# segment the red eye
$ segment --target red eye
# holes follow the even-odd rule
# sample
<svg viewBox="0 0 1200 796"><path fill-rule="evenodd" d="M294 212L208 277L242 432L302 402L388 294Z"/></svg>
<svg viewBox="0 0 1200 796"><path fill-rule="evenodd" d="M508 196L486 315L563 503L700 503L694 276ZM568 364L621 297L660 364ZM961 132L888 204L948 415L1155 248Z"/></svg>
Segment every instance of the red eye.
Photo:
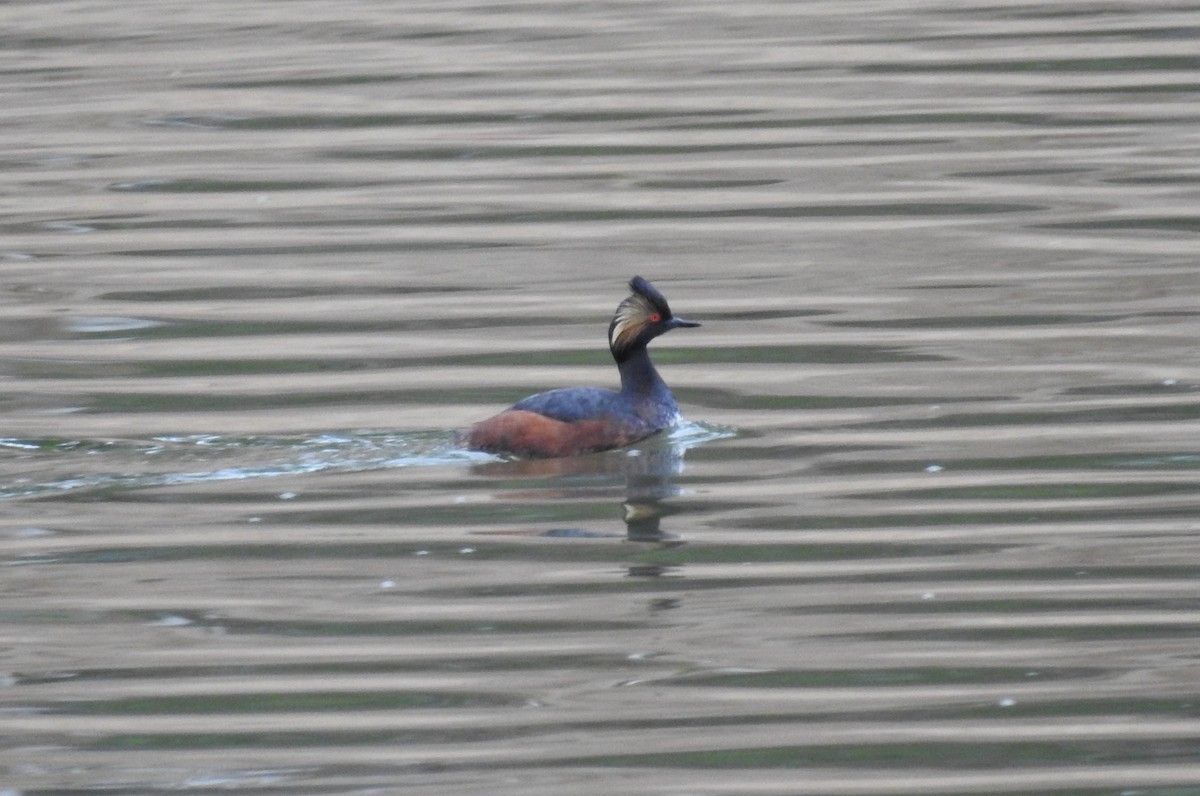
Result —
<svg viewBox="0 0 1200 796"><path fill-rule="evenodd" d="M648 321L656 323L661 320L661 316L657 313L652 313L648 317Z"/></svg>

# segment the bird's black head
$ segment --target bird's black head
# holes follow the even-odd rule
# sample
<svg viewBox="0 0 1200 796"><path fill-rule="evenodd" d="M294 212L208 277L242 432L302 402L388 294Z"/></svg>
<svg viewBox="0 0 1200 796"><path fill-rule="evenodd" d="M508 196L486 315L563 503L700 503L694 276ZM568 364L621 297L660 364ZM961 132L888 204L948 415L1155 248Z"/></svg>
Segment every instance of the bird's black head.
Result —
<svg viewBox="0 0 1200 796"><path fill-rule="evenodd" d="M609 327L610 350L618 363L635 350L644 347L654 338L674 328L701 326L698 322L689 321L673 315L665 297L644 278L636 276L628 283L632 294L620 303Z"/></svg>

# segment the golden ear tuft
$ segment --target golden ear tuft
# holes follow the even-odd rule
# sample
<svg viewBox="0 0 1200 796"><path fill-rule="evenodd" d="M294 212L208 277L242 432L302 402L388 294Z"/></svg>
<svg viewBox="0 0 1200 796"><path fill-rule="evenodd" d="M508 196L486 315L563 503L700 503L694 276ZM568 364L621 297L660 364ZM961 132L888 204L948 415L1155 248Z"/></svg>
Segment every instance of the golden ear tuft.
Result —
<svg viewBox="0 0 1200 796"><path fill-rule="evenodd" d="M658 311L654 304L641 294L635 293L621 302L617 309L610 327L609 339L611 350L616 351L622 350L630 346L638 336L648 321L650 315Z"/></svg>

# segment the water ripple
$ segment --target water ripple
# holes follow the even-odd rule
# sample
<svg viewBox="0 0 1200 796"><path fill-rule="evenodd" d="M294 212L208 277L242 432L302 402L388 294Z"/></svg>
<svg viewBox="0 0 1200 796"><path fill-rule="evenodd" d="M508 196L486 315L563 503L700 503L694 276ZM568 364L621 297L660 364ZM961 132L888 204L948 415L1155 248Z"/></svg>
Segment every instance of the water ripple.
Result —
<svg viewBox="0 0 1200 796"><path fill-rule="evenodd" d="M100 455L100 472L41 481L22 478L0 488L0 500L47 496L83 490L127 490L309 474L329 471L344 472L480 464L502 460L495 455L464 449L457 443L455 432L419 432L331 433L299 438L252 436L239 437L202 434L154 437L145 442L0 438L0 448L41 456L65 456L73 462L82 454ZM735 435L733 429L683 420L664 439L677 457L690 448ZM636 446L623 452L628 456L638 456L642 449Z"/></svg>

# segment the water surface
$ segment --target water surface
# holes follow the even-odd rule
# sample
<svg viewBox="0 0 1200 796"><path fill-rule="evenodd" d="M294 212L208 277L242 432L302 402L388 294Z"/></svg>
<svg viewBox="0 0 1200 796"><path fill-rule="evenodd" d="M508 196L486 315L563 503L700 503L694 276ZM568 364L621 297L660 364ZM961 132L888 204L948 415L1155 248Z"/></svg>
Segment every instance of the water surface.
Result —
<svg viewBox="0 0 1200 796"><path fill-rule="evenodd" d="M401 4L312 2L161 4L143 10L75 2L5 5L6 107L0 177L6 190L0 316L0 563L1 782L15 793L896 794L1200 794L1200 604L1196 596L1200 494L1197 229L1200 11L1180 4L964 3ZM615 382L603 331L632 274L653 279L680 314L705 324L656 341L655 358L687 415L679 430L624 451L549 462L514 462L458 449L454 432L537 389Z"/></svg>

